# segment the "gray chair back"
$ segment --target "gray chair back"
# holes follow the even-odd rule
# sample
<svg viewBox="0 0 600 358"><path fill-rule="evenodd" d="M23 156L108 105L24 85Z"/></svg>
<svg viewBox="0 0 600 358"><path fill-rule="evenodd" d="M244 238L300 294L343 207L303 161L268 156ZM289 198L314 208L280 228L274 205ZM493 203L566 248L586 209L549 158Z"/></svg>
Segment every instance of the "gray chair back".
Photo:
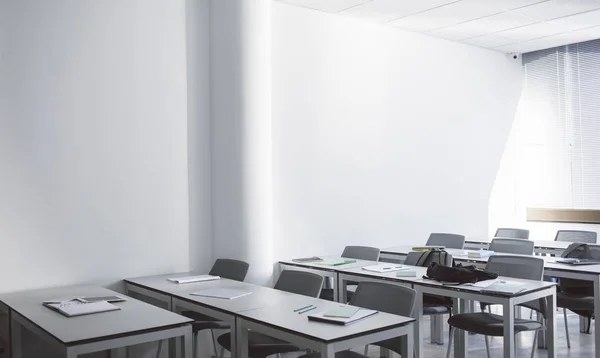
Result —
<svg viewBox="0 0 600 358"><path fill-rule="evenodd" d="M494 236L494 237L503 238L528 239L529 239L529 230L524 229L508 228L498 228Z"/></svg>
<svg viewBox="0 0 600 358"><path fill-rule="evenodd" d="M490 250L495 252L528 255L532 255L534 248L534 242L529 240L516 239L498 238L494 238L490 244L489 249Z"/></svg>
<svg viewBox="0 0 600 358"><path fill-rule="evenodd" d="M407 287L384 283L368 282L360 282L350 302L351 305L407 317L411 317L413 313L416 294L416 291Z"/></svg>
<svg viewBox="0 0 600 358"><path fill-rule="evenodd" d="M405 259L403 264L407 265L416 266L417 263L422 254L422 252L412 251L408 253Z"/></svg>
<svg viewBox="0 0 600 358"><path fill-rule="evenodd" d="M243 261L230 259L217 259L210 270L209 275L220 276L220 277L242 282L245 278L247 274L249 268L249 264Z"/></svg>
<svg viewBox="0 0 600 358"><path fill-rule="evenodd" d="M465 236L460 234L440 233L431 233L426 244L430 246L443 246L447 248L462 249L464 248Z"/></svg>
<svg viewBox="0 0 600 358"><path fill-rule="evenodd" d="M580 243L584 243L597 244L597 233L589 231L567 230L558 230L555 239L555 241L575 242Z"/></svg>
<svg viewBox="0 0 600 358"><path fill-rule="evenodd" d="M292 293L313 297L319 297L323 284L324 279L323 276L310 272L290 270L283 270L274 287L276 289Z"/></svg>
<svg viewBox="0 0 600 358"><path fill-rule="evenodd" d="M342 254L342 257L347 258L363 260L374 261L378 261L380 254L380 250L379 248L363 246L346 246Z"/></svg>

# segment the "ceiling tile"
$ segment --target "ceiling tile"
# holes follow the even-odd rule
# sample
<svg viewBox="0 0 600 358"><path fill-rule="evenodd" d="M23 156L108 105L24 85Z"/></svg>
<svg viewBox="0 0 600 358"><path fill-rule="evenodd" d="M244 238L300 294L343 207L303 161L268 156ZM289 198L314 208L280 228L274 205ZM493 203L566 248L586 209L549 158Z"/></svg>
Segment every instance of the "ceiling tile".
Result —
<svg viewBox="0 0 600 358"><path fill-rule="evenodd" d="M507 52L519 52L523 53L560 46L597 39L600 37L600 26L591 28L559 34L557 35L546 37L509 45L501 46L495 49Z"/></svg>
<svg viewBox="0 0 600 358"><path fill-rule="evenodd" d="M310 8L326 12L333 12L331 13L339 12L364 3L371 0L279 0L280 2L287 3L293 5Z"/></svg>
<svg viewBox="0 0 600 358"><path fill-rule="evenodd" d="M445 28L428 32L428 34L435 36L450 36L456 40L460 40L489 34L514 28L531 24L535 22L533 19L513 12L505 12L499 14L486 17Z"/></svg>
<svg viewBox="0 0 600 358"><path fill-rule="evenodd" d="M525 7L515 10L519 13L540 21L548 20L571 15L600 8L600 2L593 0L551 0L549 1Z"/></svg>
<svg viewBox="0 0 600 358"><path fill-rule="evenodd" d="M538 38L550 36L565 32L569 30L557 25L552 24L543 22L539 22L541 23L537 23L516 28L496 33L496 35L520 41L524 41L533 39Z"/></svg>
<svg viewBox="0 0 600 358"><path fill-rule="evenodd" d="M406 16L414 14L448 4L460 0L420 0L416 1L398 0L373 0L341 12L344 15L360 18L371 21L378 22L388 22Z"/></svg>
<svg viewBox="0 0 600 358"><path fill-rule="evenodd" d="M477 46L489 48L493 48L509 44L517 42L515 40L496 35L486 35L482 36L473 38L462 41L464 43Z"/></svg>
<svg viewBox="0 0 600 358"><path fill-rule="evenodd" d="M579 14L578 14L549 21L551 23L572 30L578 30L600 25L600 10L597 10Z"/></svg>

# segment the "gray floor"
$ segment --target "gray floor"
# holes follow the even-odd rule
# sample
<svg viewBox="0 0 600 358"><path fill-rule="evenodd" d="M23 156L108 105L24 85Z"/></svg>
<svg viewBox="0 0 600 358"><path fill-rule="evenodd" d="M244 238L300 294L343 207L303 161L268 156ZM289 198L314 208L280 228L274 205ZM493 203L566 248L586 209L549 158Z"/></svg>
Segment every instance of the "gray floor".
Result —
<svg viewBox="0 0 600 358"><path fill-rule="evenodd" d="M555 345L557 352L557 357L582 358L590 358L594 356L594 344L593 327L590 334L585 334L579 333L579 320L577 315L571 313L568 317L571 342L571 349L567 348L566 338L562 311L557 311L557 339ZM445 358L447 346L448 327L445 323L445 345L430 344L430 339L429 320L426 316L424 347L424 351L423 358ZM469 335L469 356L476 357L485 358L486 354L483 336L477 335ZM533 337L533 333L521 333L517 344L519 348L518 353L518 357L530 357ZM491 338L491 357L502 357L503 351L502 338ZM380 357L379 349L375 347L369 347L369 357ZM547 357L547 350L536 350L535 357ZM528 317L528 310L523 310L524 318Z"/></svg>

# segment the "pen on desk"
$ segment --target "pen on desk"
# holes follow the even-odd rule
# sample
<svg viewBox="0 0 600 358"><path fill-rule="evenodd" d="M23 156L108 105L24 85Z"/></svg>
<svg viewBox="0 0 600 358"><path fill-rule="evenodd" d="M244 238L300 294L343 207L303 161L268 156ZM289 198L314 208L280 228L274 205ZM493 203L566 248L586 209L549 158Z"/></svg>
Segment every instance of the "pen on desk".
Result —
<svg viewBox="0 0 600 358"><path fill-rule="evenodd" d="M302 314L315 309L317 308L317 306L313 306L313 307L303 310L297 313Z"/></svg>
<svg viewBox="0 0 600 358"><path fill-rule="evenodd" d="M312 305L307 305L307 306L296 309L293 311L296 312L301 311L308 308L312 307L314 305L310 304Z"/></svg>

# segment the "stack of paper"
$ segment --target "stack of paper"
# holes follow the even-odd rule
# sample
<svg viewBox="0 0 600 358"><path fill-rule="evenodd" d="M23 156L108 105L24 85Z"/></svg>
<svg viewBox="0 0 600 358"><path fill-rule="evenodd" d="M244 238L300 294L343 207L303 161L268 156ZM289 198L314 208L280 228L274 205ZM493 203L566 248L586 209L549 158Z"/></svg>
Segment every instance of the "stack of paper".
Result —
<svg viewBox="0 0 600 358"><path fill-rule="evenodd" d="M119 310L121 308L105 301L86 302L79 299L71 299L73 300L61 301L49 301L43 302L43 305L60 313L68 317L72 317L97 313Z"/></svg>
<svg viewBox="0 0 600 358"><path fill-rule="evenodd" d="M408 268L401 265L388 263L389 264L382 264L363 267L362 269L368 271L382 273L396 271L403 270L407 270Z"/></svg>
<svg viewBox="0 0 600 358"><path fill-rule="evenodd" d="M317 264L329 266L338 266L353 263L357 262L355 261L357 260L349 259L328 259L330 260L325 260L321 262L317 262Z"/></svg>
<svg viewBox="0 0 600 358"><path fill-rule="evenodd" d="M491 256L495 254L495 252L494 251L486 250L476 250L472 251L468 251L468 257L471 258L486 258Z"/></svg>
<svg viewBox="0 0 600 358"><path fill-rule="evenodd" d="M191 276L175 278L168 278L167 280L171 282L182 284L187 283L201 282L205 281L218 280L221 278L219 276L205 275L201 275L197 276Z"/></svg>
<svg viewBox="0 0 600 358"><path fill-rule="evenodd" d="M525 289L525 284L522 282L512 281L492 280L493 283L486 287L482 288L481 292L490 293L508 294L512 295L520 292Z"/></svg>
<svg viewBox="0 0 600 358"><path fill-rule="evenodd" d="M309 320L314 321L320 322L329 323L340 325L346 325L368 317L378 313L378 311L358 308L350 317L338 317L332 316L332 310L325 312L318 313L307 316ZM344 312L335 312L333 314L344 315ZM345 313L351 313L350 309ZM334 310L339 310L339 308Z"/></svg>
<svg viewBox="0 0 600 358"><path fill-rule="evenodd" d="M250 294L253 292L229 288L224 288L214 287L191 293L189 295L226 299L233 299L245 296Z"/></svg>

